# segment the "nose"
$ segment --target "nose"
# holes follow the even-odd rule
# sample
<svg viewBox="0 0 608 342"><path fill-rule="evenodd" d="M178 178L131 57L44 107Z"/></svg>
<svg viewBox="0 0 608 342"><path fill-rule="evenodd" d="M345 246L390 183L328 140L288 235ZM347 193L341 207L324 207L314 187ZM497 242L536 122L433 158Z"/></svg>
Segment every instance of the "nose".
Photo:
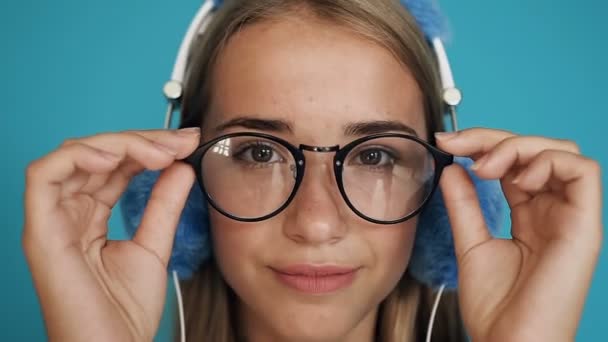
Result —
<svg viewBox="0 0 608 342"><path fill-rule="evenodd" d="M347 232L347 224L343 216L344 211L340 194L333 173L332 162L328 155L310 158L302 181L294 199L287 210L288 219L283 221L283 231L286 236L297 243L314 245L333 244L343 239Z"/></svg>

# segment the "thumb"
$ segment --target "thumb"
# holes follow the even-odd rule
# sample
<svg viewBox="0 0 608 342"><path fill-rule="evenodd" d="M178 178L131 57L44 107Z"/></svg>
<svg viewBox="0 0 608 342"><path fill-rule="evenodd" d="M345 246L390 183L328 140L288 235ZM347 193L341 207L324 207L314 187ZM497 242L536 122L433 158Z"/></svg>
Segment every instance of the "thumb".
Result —
<svg viewBox="0 0 608 342"><path fill-rule="evenodd" d="M461 262L463 257L468 251L492 238L486 226L477 195L476 190L470 177L466 171L460 165L454 164L444 169L440 181L440 185L447 210L451 226L454 239L455 251L458 261Z"/></svg>
<svg viewBox="0 0 608 342"><path fill-rule="evenodd" d="M153 253L167 266L171 253L175 232L184 207L191 189L194 183L195 175L191 167L184 163L179 162L173 164L162 172L153 189L144 212L141 223L133 239L133 241Z"/></svg>

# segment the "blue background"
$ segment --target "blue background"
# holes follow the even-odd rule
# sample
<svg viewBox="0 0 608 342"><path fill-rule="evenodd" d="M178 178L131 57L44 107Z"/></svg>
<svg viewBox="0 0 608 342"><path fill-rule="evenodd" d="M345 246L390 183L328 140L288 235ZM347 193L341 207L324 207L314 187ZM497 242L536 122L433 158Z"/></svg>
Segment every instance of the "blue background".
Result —
<svg viewBox="0 0 608 342"><path fill-rule="evenodd" d="M23 218L24 169L28 163L55 148L66 138L84 136L99 132L162 127L165 104L161 94L161 86L168 78L176 50L188 23L199 5L199 0L167 1L152 0L106 1L59 0L51 1L3 0L0 4L0 109L2 124L2 165L0 172L3 231L0 254L4 271L0 287L0 340L40 341L45 339L44 328L35 294L21 249L20 240ZM608 3L592 0L575 2L559 0L469 1L444 1L442 5L450 20L453 33L452 43L448 48L457 82L464 91L465 99L460 109L460 127L481 126L501 128L521 133L572 139L578 142L585 154L599 160L605 170L608 166L605 138L607 115L605 96L608 71L606 64L608 27L604 23ZM608 256L604 248L576 340L583 341L603 341L608 303ZM170 313L174 300L171 292L157 341L169 341ZM111 238L124 237L119 216L115 214L111 221ZM604 204L604 226L608 216ZM606 171L602 178L606 185Z"/></svg>

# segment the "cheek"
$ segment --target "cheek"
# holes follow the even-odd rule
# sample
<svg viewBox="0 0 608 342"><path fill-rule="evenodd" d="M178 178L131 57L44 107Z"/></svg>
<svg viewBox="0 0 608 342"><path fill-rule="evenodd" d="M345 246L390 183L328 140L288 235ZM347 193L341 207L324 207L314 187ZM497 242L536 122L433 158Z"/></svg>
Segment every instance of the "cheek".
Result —
<svg viewBox="0 0 608 342"><path fill-rule="evenodd" d="M387 234L380 237L378 243L385 247L379 249L383 256L390 259L397 258L400 262L394 261L398 264L407 265L412 251L416 231L417 219L412 219L394 227L388 227L389 232L382 232ZM390 264L390 260L389 262L386 264Z"/></svg>
<svg viewBox="0 0 608 342"><path fill-rule="evenodd" d="M228 218L211 209L210 213L211 235L213 243L213 251L214 257L222 274L228 283L233 287L238 287L239 283L246 281L248 274L253 272L250 265L254 262L256 254L262 244L264 231L258 227L253 228L251 224L236 221Z"/></svg>
<svg viewBox="0 0 608 342"><path fill-rule="evenodd" d="M356 223L352 223L349 233L341 243L347 247L335 247L344 255L350 255L350 260L363 264L365 269L352 287L334 295L316 298L300 296L280 285L266 270L264 261L273 260L287 251L296 251L287 247L292 246L283 234L280 226L271 222L261 223L241 223L227 218L213 210L210 210L211 230L215 257L223 277L245 305L268 324L285 336L300 337L310 335L313 331L318 336L341 336L352 329L377 307L380 302L385 299L399 281L409 262L413 244L417 222L415 218L402 224L386 226Z"/></svg>
<svg viewBox="0 0 608 342"><path fill-rule="evenodd" d="M261 284L270 270L266 262L282 252L277 247L279 241L283 241L281 234L281 228L272 220L250 223L236 221L226 217L214 210L210 210L211 233L213 244L213 252L218 268L227 284L236 292L240 299L250 303L260 302L266 294L263 286L251 286Z"/></svg>
<svg viewBox="0 0 608 342"><path fill-rule="evenodd" d="M413 247L416 231L417 219L415 218L398 225L382 227L372 230L368 230L366 239L373 254L373 264L371 268L373 275L372 279L377 282L376 286L381 291L380 296L386 297L402 277L409 263Z"/></svg>
<svg viewBox="0 0 608 342"><path fill-rule="evenodd" d="M256 262L260 261L267 252L271 251L268 241L278 241L282 237L273 235L280 231L280 227L275 227L257 224L237 222L222 215L213 210L210 210L211 233L213 242L213 252L219 267L227 281L234 287L239 287L239 282L247 281L248 277L255 277ZM400 279L408 265L412 251L415 237L417 222L417 217L397 225L366 227L359 230L356 247L366 260L362 260L369 268L372 276L371 280L389 291Z"/></svg>

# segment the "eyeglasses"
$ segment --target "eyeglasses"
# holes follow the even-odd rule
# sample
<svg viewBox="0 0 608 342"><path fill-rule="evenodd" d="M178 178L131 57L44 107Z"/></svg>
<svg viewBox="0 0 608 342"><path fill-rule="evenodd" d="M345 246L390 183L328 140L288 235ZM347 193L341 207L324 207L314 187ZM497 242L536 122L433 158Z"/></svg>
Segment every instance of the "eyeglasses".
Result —
<svg viewBox="0 0 608 342"><path fill-rule="evenodd" d="M275 216L288 206L293 199L304 177L306 162L304 151L324 153L334 152L333 167L336 183L345 202L359 217L371 222L381 224L393 224L405 221L418 213L429 200L436 188L443 169L453 163L453 156L414 136L396 133L381 133L359 138L342 147L338 145L326 147L312 146L301 144L297 147L275 136L252 132L240 132L220 136L200 145L185 161L194 168L200 186L210 205L223 215L238 221L251 222L261 221Z"/></svg>

